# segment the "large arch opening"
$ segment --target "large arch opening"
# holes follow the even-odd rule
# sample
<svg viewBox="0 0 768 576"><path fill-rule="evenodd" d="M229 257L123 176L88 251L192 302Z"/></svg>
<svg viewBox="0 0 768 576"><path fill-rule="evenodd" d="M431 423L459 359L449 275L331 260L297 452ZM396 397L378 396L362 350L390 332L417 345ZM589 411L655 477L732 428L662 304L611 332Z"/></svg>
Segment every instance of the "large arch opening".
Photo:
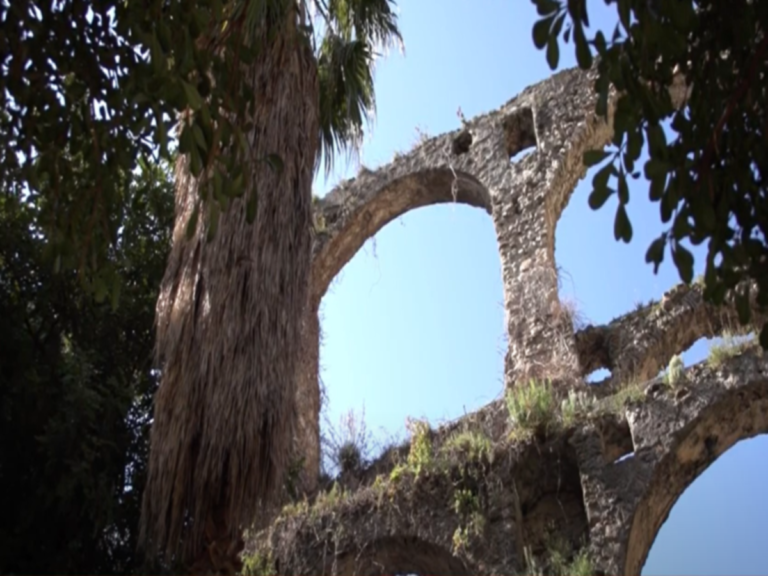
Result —
<svg viewBox="0 0 768 576"><path fill-rule="evenodd" d="M316 403L318 422L312 425L319 437L322 423L336 424L346 413L364 408L367 428L373 437L376 451L403 432L406 416L425 417L432 422L455 418L492 400L502 389L503 357L497 352L504 330L500 265L488 191L472 176L446 168L420 171L394 180L376 189L361 187L365 200L350 213L330 222L330 230L316 248L311 287L310 320L315 319L315 334L309 334L308 345L314 347L299 388L300 402L323 382L325 411L320 422L320 402Z"/></svg>
<svg viewBox="0 0 768 576"><path fill-rule="evenodd" d="M768 555L765 550L765 535L768 531L768 469L768 435L762 435L737 443L710 466L686 489L674 505L652 544L641 573L645 576L660 574L743 575L768 573ZM707 506L701 507L701 502L708 502ZM675 537L684 533L684 538Z"/></svg>
<svg viewBox="0 0 768 576"><path fill-rule="evenodd" d="M675 505L689 486L719 458L737 443L768 432L768 379L762 379L729 390L716 402L710 405L689 425L679 434L665 456L655 467L654 475L643 498L636 508L629 537L624 573L637 575L646 564L646 572L673 573L671 558L656 557L649 568L646 563L650 549L657 537L665 537L664 541L659 541L660 549L674 548L677 556L674 560L677 569L687 573L700 573L693 568L700 553L700 542L695 550L684 543L693 535L660 530ZM676 514L676 523L703 523L702 511L712 507L712 499L718 497L717 493L695 490L683 501L682 514ZM763 463L767 442L763 439L750 450L737 450L724 462L742 475L752 474L755 469L754 457L762 447ZM711 535L722 543L752 536L743 524L726 533L723 525L708 525ZM724 573L734 574L737 567L736 559L728 559ZM750 496L764 496L764 484ZM681 553L686 548L693 552L694 557L685 558ZM768 558L763 557L763 573L768 565ZM768 467L763 466L763 474L768 476Z"/></svg>
<svg viewBox="0 0 768 576"><path fill-rule="evenodd" d="M406 417L424 418L433 426L457 418L490 402L502 392L504 324L503 293L495 233L490 219L480 211L454 204L414 210L386 227L348 263L323 300L321 309L322 343L320 353L321 376L328 402L327 417L334 425L350 410L365 409L366 425L377 451L404 437Z"/></svg>

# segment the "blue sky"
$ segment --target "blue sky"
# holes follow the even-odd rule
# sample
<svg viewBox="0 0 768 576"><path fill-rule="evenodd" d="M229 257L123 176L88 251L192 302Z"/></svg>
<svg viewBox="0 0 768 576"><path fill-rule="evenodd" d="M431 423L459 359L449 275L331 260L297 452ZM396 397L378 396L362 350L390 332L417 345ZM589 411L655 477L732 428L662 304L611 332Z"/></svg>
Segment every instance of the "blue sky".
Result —
<svg viewBox="0 0 768 576"><path fill-rule="evenodd" d="M321 353L322 376L329 400L329 420L335 423L343 413L364 408L367 427L378 438L405 436L405 417L425 417L435 424L480 407L503 393L502 370L505 346L500 265L492 221L485 212L457 204L419 208L387 226L353 258L333 283L321 307L323 342ZM407 151L418 139L418 130L433 135L459 127L456 111L460 107L467 118L498 107L525 87L550 75L543 53L534 48L530 32L537 15L533 3L516 0L400 0L400 21L406 47L405 57L393 53L379 63L376 73L377 119L362 151L362 162L370 168L389 162L396 151ZM768 440L765 436L739 443L702 474L679 499L651 549L643 574L768 574L768 549L765 544L768 522ZM643 260L646 248L662 229L657 206L647 201L647 188L641 180L633 188L629 212L635 231L631 245L618 244L613 237L613 203L594 213L587 205L590 176L577 188L556 230L556 259L564 271L561 297L574 298L589 323L604 323L632 309L636 302L657 299L679 279L668 256L657 276ZM602 2L589 2L592 26L612 31L614 19ZM319 176L315 193L324 194L342 177L353 175L357 168L340 162L328 181ZM702 340L682 356L688 365L705 359L710 343ZM561 68L576 64L570 46L561 55ZM697 258L697 274L704 263Z"/></svg>

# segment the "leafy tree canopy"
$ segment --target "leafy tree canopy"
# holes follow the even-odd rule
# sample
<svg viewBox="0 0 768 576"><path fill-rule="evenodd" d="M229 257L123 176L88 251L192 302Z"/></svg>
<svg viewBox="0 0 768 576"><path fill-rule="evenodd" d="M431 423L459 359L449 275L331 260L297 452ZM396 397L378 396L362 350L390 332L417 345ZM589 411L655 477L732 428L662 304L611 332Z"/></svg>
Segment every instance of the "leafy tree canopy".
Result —
<svg viewBox="0 0 768 576"><path fill-rule="evenodd" d="M605 150L586 152L584 160L587 165L603 164L594 177L588 204L598 210L612 196L618 196L614 233L617 240L630 242L633 232L627 209L629 198L628 178L638 179L643 174L649 180L649 199L660 204L661 221L669 226L649 247L645 258L657 270L668 249L683 281L692 282L695 258L684 244L708 244L705 277L705 296L718 304L734 289L741 322L749 322L749 279L757 284L757 303L768 304L768 268L766 238L768 230L768 119L766 99L768 88L768 3L757 0L718 1L714 0L604 0L616 7L619 22L613 31L589 30L587 0L533 0L541 17L533 27L533 42L544 51L551 69L558 67L560 42L573 43L579 67L588 70L596 59L596 114L607 116L609 89L615 88L620 95L615 107L613 144ZM675 108L667 89L675 76L682 77L691 92L683 107ZM642 168L637 165L643 147L647 142L649 158ZM768 348L768 324L760 332L761 343ZM669 124L675 137L668 142L663 126Z"/></svg>
<svg viewBox="0 0 768 576"><path fill-rule="evenodd" d="M36 225L44 198L20 200L14 195L0 190L0 316L4 320L0 336L0 453L0 569L5 573L128 573L141 565L135 550L142 489L149 446L148 429L153 394L157 386L157 376L151 371L154 342L153 324L155 303L167 256L173 212L173 184L169 168L141 162L142 168L130 182L118 173L116 179L123 202L120 231L106 259L123 279L123 304L115 310L109 301L98 303L86 292L73 271L54 272L46 240Z"/></svg>
<svg viewBox="0 0 768 576"><path fill-rule="evenodd" d="M245 150L251 110L259 104L240 74L269 38L270 25L289 10L297 11L297 39L307 42L317 55L321 86L321 155L329 166L335 154L360 144L363 128L374 106L372 70L376 47L400 39L391 0L152 0L143 3L116 0L0 0L0 178L3 188L18 197L27 194L41 199L35 225L46 231L47 243L57 270L76 269L84 285L101 298L120 291L120 279L108 257L123 224L124 188L115 175L134 173L141 156L168 155L177 142L179 152L189 154L191 172L196 176L207 170L213 175L200 194L217 200L206 203L214 219L234 199L249 189L240 159ZM279 171L282 160L274 154L261 159ZM173 127L181 116L180 128Z"/></svg>

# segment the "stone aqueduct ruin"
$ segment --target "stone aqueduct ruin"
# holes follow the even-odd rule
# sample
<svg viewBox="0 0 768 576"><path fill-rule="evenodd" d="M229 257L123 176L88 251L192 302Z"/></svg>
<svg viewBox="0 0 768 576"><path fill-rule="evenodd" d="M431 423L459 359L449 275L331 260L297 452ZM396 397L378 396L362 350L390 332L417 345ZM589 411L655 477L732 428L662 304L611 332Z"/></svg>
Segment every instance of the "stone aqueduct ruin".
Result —
<svg viewBox="0 0 768 576"><path fill-rule="evenodd" d="M574 332L570 316L560 307L554 252L555 226L576 185L586 172L581 160L583 151L609 143L612 127L594 116L593 74L571 68L528 88L497 110L468 121L459 130L431 138L389 164L344 182L318 203L309 311L305 327L305 349L298 393L301 418L295 448L304 459L304 488L315 488L320 464L319 305L332 279L371 236L388 223L411 209L443 202L461 202L484 210L492 216L501 257L508 345L504 366L506 388L531 378L550 379L559 386L587 390L584 377L598 368L609 368L612 377L588 390L607 401L629 380L643 383L642 398L587 420L553 437L524 442L509 441L510 422L502 401L496 401L476 412L429 434L435 447L457 430L478 429L494 441L490 457L474 465L482 474L425 474L383 489L373 479L380 473L388 476L398 449L387 454L348 486L351 491L331 505L296 508L250 539L246 552L271 557L278 574L380 574L384 573L457 574L511 574L525 571L524 552L544 555L551 529L574 546L586 545L596 571L639 575L655 536L677 498L704 469L736 442L768 431L768 363L757 350L746 350L715 367L703 363L685 370L682 385L673 390L660 384L657 374L672 358L699 339L739 328L732 308L713 308L704 302L699 286L679 286L666 293L663 299L602 325ZM452 504L458 484L476 495L485 521L482 529L457 547L454 536L464 521ZM678 104L686 97L684 87L676 84L670 91ZM527 147L536 149L516 162L510 158Z"/></svg>

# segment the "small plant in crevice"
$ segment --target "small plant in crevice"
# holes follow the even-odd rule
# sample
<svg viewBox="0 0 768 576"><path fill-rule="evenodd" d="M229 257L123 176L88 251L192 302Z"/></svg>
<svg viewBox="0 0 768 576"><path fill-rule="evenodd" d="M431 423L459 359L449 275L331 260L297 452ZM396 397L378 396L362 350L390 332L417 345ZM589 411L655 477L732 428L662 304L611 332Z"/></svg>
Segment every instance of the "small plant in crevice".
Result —
<svg viewBox="0 0 768 576"><path fill-rule="evenodd" d="M479 496L469 489L463 488L454 491L453 500L453 509L460 519L459 525L454 532L452 540L454 554L468 546L472 538L480 536L485 528L486 522L485 518L481 511Z"/></svg>
<svg viewBox="0 0 768 576"><path fill-rule="evenodd" d="M621 385L613 395L606 399L608 411L615 413L621 413L628 405L641 402L645 399L646 395L641 383L637 380L633 379Z"/></svg>
<svg viewBox="0 0 768 576"><path fill-rule="evenodd" d="M363 464L362 456L360 452L360 448L353 442L347 440L339 449L338 460L340 469L342 473L349 472L357 472L362 468Z"/></svg>
<svg viewBox="0 0 768 576"><path fill-rule="evenodd" d="M663 378L664 383L669 386L674 388L680 384L684 378L685 365L680 355L676 354L671 359Z"/></svg>
<svg viewBox="0 0 768 576"><path fill-rule="evenodd" d="M531 378L527 383L520 383L506 392L506 403L510 418L519 429L530 432L546 431L556 423L558 408L551 382L547 380L539 380Z"/></svg>
<svg viewBox="0 0 768 576"><path fill-rule="evenodd" d="M257 552L252 555L247 555L243 557L243 564L240 572L241 576L276 576L277 574L271 555L265 555Z"/></svg>
<svg viewBox="0 0 768 576"><path fill-rule="evenodd" d="M293 502L290 502L284 505L281 510L280 515L285 518L302 515L308 513L311 507L307 499L297 501Z"/></svg>
<svg viewBox="0 0 768 576"><path fill-rule="evenodd" d="M323 512L334 508L337 506L344 500L350 496L350 492L346 491L338 482L334 482L331 490L319 493L313 505L310 510L310 512L313 517Z"/></svg>
<svg viewBox="0 0 768 576"><path fill-rule="evenodd" d="M390 487L396 483L396 480L388 482L386 476L379 474L376 477L371 487L371 489L376 498L377 506L381 506L384 497L387 493L391 493Z"/></svg>
<svg viewBox="0 0 768 576"><path fill-rule="evenodd" d="M365 420L365 410L364 405L359 413L350 410L340 415L338 426L333 426L326 415L321 437L321 443L323 455L323 465L335 476L341 472L353 473L364 469L370 462L373 450L372 437L367 428Z"/></svg>
<svg viewBox="0 0 768 576"><path fill-rule="evenodd" d="M552 573L556 576L594 576L594 567L586 548L582 548L572 556L568 562L563 555L552 561Z"/></svg>
<svg viewBox="0 0 768 576"><path fill-rule="evenodd" d="M465 430L451 435L440 448L441 455L451 460L461 459L474 462L484 460L492 461L492 443L490 438L482 432L469 430Z"/></svg>
<svg viewBox="0 0 768 576"><path fill-rule="evenodd" d="M305 459L303 458L292 459L289 463L285 475L284 485L289 501L296 501L299 497L301 478L305 463Z"/></svg>
<svg viewBox="0 0 768 576"><path fill-rule="evenodd" d="M721 343L711 345L709 351L707 362L709 366L714 368L720 366L727 360L740 354L751 347L754 343L755 339L754 333L739 337L729 333L723 334Z"/></svg>
<svg viewBox="0 0 768 576"><path fill-rule="evenodd" d="M389 476L389 480L394 483L398 483L407 472L409 471L406 465L402 463L398 463L390 472Z"/></svg>
<svg viewBox="0 0 768 576"><path fill-rule="evenodd" d="M588 417L596 411L597 403L594 396L583 390L578 391L570 389L567 397L561 401L560 411L562 422L564 427L568 428L572 426L578 421Z"/></svg>
<svg viewBox="0 0 768 576"><path fill-rule="evenodd" d="M432 441L430 437L430 428L428 422L423 420L419 420L408 418L406 422L406 426L411 436L409 453L407 459L407 465L416 476L418 476L432 466L434 462L432 446Z"/></svg>
<svg viewBox="0 0 768 576"><path fill-rule="evenodd" d="M585 328L588 323L586 317L583 313L578 303L574 298L568 297L564 297L558 301L558 311L557 313L558 319L564 321L571 326L573 332L579 331Z"/></svg>
<svg viewBox="0 0 768 576"><path fill-rule="evenodd" d="M525 575L530 576L593 576L595 571L593 563L590 557L586 546L574 551L572 546L561 538L548 538L544 558L536 558L529 547L524 548Z"/></svg>

